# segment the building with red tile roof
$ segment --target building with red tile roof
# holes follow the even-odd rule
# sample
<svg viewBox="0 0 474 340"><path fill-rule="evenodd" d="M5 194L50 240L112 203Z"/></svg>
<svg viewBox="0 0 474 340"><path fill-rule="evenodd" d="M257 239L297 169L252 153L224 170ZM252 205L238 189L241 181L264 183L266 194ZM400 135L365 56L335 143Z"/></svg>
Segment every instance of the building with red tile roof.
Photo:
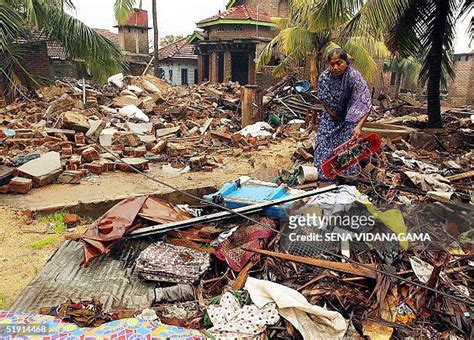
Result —
<svg viewBox="0 0 474 340"><path fill-rule="evenodd" d="M224 82L229 80L236 81L243 85L257 83L256 59L262 50L277 33L271 17L285 17L288 12L288 0L230 0L225 10L196 23L197 27L204 31L199 35L195 33L189 40L195 47L195 52L198 56L198 82L209 81L213 83Z"/></svg>
<svg viewBox="0 0 474 340"><path fill-rule="evenodd" d="M160 68L161 78L174 85L192 85L197 83L197 61L198 57L194 52L194 45L187 43L191 36L187 36L177 41L159 49L159 58L158 67Z"/></svg>

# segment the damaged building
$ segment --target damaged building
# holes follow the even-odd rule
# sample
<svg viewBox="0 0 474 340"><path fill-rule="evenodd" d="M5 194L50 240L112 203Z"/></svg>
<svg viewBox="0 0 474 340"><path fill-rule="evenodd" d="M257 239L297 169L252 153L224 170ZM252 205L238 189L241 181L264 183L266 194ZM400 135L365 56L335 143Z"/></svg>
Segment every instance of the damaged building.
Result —
<svg viewBox="0 0 474 340"><path fill-rule="evenodd" d="M48 40L46 34L39 32L32 32L33 36L33 41L21 43L22 46L29 51L24 55L24 60L25 69L30 73L41 78L50 79L65 77L80 78L89 76L87 70L84 64L81 60L74 60L69 57L63 45L59 42ZM116 26L118 33L116 33L106 29L94 28L95 31L119 46L124 52L126 61L129 63L129 72L133 75L141 74L150 60L149 49L149 39L148 14L146 10L135 9L133 13L125 24ZM8 80L4 74L0 79L0 105L5 99L3 96Z"/></svg>
<svg viewBox="0 0 474 340"><path fill-rule="evenodd" d="M474 86L474 50L470 51L472 52L455 54L453 59L454 61L454 70L456 75L450 86L448 88L451 102L456 105L470 105L474 104L474 91L472 90Z"/></svg>
<svg viewBox="0 0 474 340"><path fill-rule="evenodd" d="M197 55L198 77L198 82L209 81L213 83L230 81L237 81L242 85L260 83L264 82L264 73L258 75L256 69L256 58L269 41L275 36L277 32L271 18L287 16L288 10L288 2L283 0L254 1L250 0L238 0L229 2L227 10L198 22L196 26L204 32L193 35L189 41L196 46L195 51Z"/></svg>
<svg viewBox="0 0 474 340"><path fill-rule="evenodd" d="M159 61L158 63L160 78L168 82L173 85L192 85L198 83L197 56L194 52L194 46L187 41L192 37L185 37L177 41L159 49Z"/></svg>

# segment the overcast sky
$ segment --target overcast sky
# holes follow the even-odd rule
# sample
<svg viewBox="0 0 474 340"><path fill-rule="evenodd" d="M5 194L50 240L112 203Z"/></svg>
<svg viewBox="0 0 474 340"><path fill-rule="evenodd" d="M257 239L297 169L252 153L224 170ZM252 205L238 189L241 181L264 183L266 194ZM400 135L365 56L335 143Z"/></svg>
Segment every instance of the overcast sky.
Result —
<svg viewBox="0 0 474 340"><path fill-rule="evenodd" d="M229 0L158 0L158 24L160 36L171 34L178 35L187 35L192 33L196 28L195 23L200 20L216 14L220 10L224 10L225 5ZM114 0L73 0L77 10L73 14L91 27L98 28L105 28L114 31L115 20L113 14L113 6ZM457 29L458 35L455 46L456 53L469 52L474 46L469 46L469 39L465 33L470 20L466 20L458 25ZM143 7L148 10L150 26L152 26L151 13L151 0L143 0ZM153 35L150 34L150 40Z"/></svg>

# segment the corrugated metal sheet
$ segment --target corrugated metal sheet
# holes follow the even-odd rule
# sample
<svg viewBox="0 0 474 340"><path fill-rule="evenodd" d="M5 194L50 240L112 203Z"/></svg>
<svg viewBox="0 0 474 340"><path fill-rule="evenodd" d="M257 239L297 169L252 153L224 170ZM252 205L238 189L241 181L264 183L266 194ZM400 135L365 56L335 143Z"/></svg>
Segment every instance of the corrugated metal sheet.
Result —
<svg viewBox="0 0 474 340"><path fill-rule="evenodd" d="M96 298L101 301L106 309L116 306L141 309L150 307L152 302L148 297L148 292L155 288L155 283L142 280L135 273L135 260L143 249L151 243L145 240L124 240L115 245L107 255L102 256L96 260L87 268L80 268L83 252L82 244L72 241L65 242L49 260L43 268L24 290L16 300L10 310L18 312L37 312L40 307L57 305L64 302L69 298L74 300Z"/></svg>

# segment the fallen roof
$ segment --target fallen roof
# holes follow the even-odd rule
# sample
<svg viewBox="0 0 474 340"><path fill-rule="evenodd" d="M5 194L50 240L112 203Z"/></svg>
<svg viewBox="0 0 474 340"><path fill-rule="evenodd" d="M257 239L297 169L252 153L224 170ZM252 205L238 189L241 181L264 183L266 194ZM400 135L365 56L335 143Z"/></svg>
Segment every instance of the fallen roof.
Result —
<svg viewBox="0 0 474 340"><path fill-rule="evenodd" d="M10 310L17 312L37 312L42 307L53 306L63 303L70 298L74 300L93 298L99 299L104 305L105 310L117 306L140 309L151 306L152 302L149 298L148 292L155 288L155 283L140 279L135 272L135 260L141 252L151 243L147 240L129 240L122 241L111 248L109 253L97 259L87 268L81 268L83 246L80 242L66 241L48 261L42 269L17 298Z"/></svg>
<svg viewBox="0 0 474 340"><path fill-rule="evenodd" d="M194 46L188 43L189 35L179 40L164 47L159 49L159 60L170 59L170 58L177 59L196 59L197 61L197 56L194 52Z"/></svg>
<svg viewBox="0 0 474 340"><path fill-rule="evenodd" d="M261 10L248 6L246 4L232 7L225 11L208 18L200 21L196 24L198 28L205 27L220 24L251 24L253 25L258 24L264 26L275 26L270 17L267 13Z"/></svg>

